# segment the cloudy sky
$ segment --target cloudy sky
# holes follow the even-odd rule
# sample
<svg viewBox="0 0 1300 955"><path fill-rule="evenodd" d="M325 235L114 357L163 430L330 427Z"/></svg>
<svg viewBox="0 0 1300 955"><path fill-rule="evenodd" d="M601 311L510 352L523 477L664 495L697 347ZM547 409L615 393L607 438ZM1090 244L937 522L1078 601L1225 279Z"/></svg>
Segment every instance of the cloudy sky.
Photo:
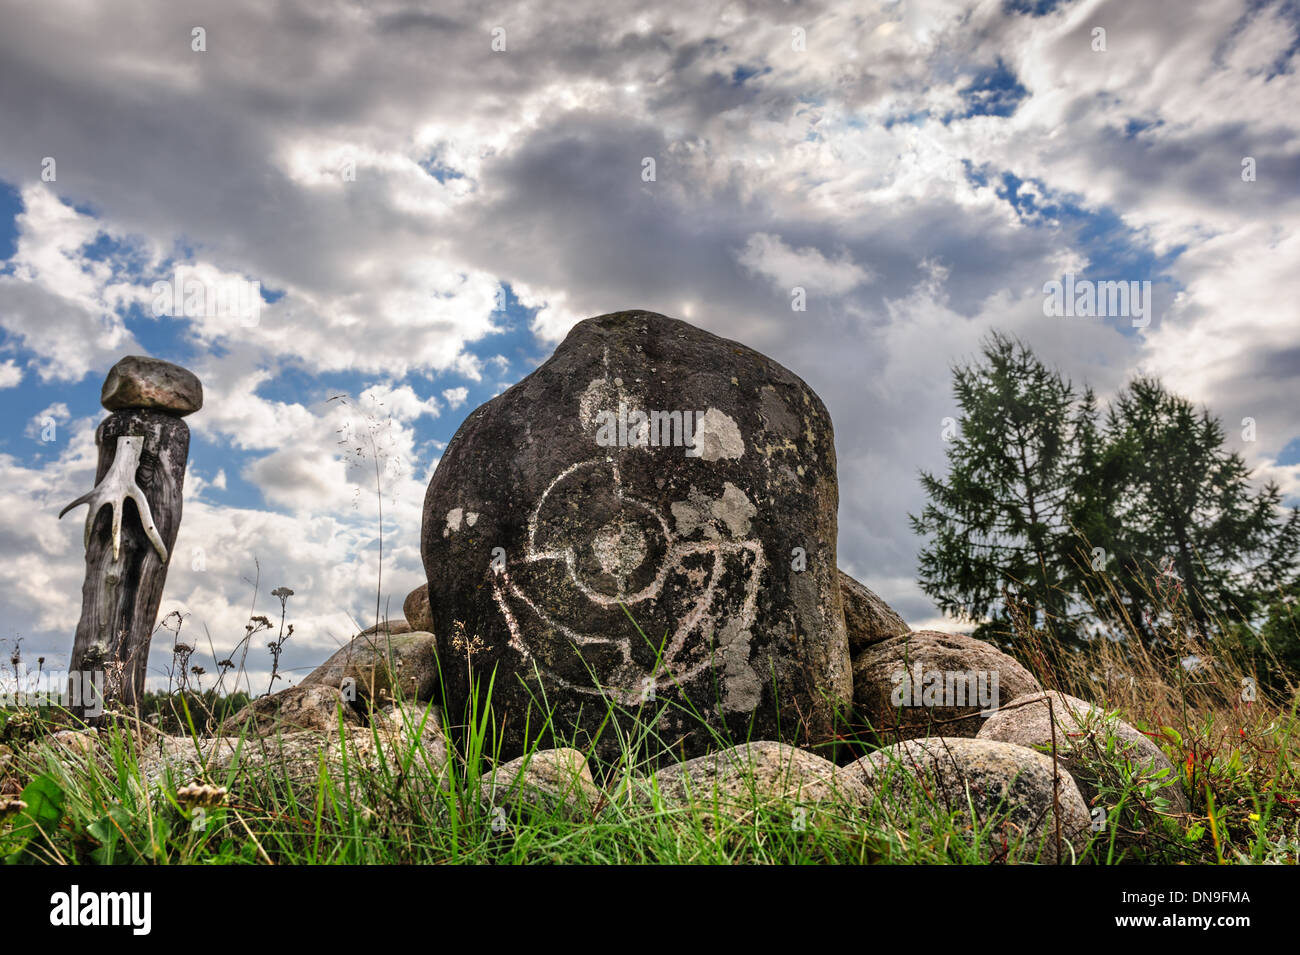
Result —
<svg viewBox="0 0 1300 955"><path fill-rule="evenodd" d="M917 544L905 517L921 505L916 471L943 467L942 418L955 414L948 373L993 328L1018 334L1069 375L1107 395L1141 370L1217 412L1255 471L1300 501L1300 12L1294 2L1227 0L675 2L345 2L0 0L0 639L63 665L79 613L84 509L58 522L58 510L92 486L99 390L108 367L125 354L150 354L186 365L203 378L207 404L195 416L184 516L162 610L182 609L202 663L234 646L250 613L279 609L269 590L292 587L285 664L299 676L373 616L380 566L376 456L383 490L382 598L395 608L418 582L421 496L441 451L465 415L537 366L576 320L625 307L658 310L759 348L799 374L822 395L834 419L840 470L840 562L918 625L941 620L914 582ZM1045 317L1042 285L1069 272L1094 280L1151 281L1152 320ZM180 269L216 288L259 282L263 301L256 323L233 315L156 315L154 286ZM156 639L152 663L160 675L171 640ZM1242 442L1239 421L1256 419L1256 441ZM793 287L806 289L807 311L791 311Z"/></svg>

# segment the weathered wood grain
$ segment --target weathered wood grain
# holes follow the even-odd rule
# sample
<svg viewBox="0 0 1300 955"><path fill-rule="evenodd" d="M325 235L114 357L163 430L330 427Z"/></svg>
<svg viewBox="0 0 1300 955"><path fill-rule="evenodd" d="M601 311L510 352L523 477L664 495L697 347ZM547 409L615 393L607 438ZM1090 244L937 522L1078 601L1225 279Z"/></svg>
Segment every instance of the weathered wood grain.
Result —
<svg viewBox="0 0 1300 955"><path fill-rule="evenodd" d="M120 553L115 561L113 552L111 508L103 505L94 520L87 549L82 611L76 633L70 667L73 675L103 671L106 701L131 708L143 693L151 639L182 514L182 490L189 443L189 428L179 417L159 411L135 409L113 412L98 427L95 441L99 450L96 485L104 479L112 464L119 436L140 435L145 443L135 478L147 501L155 525L168 553L165 562L147 537L135 504L123 502Z"/></svg>

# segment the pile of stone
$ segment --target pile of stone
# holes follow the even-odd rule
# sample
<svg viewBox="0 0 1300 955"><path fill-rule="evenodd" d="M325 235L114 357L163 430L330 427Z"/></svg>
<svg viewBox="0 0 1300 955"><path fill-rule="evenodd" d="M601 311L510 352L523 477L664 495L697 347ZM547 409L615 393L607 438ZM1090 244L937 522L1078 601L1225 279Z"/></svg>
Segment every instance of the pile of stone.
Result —
<svg viewBox="0 0 1300 955"><path fill-rule="evenodd" d="M223 737L307 734L326 747L340 726L363 738L379 714L445 707L422 731L437 761L461 738L472 693L491 680L502 764L485 783L484 797L495 804L557 801L583 816L611 805L670 808L702 800L723 816L783 802L834 818L869 812L904 831L930 815L973 814L1029 847L1029 858L1067 862L1083 850L1100 793L1090 756L1113 737L1136 772L1178 778L1166 756L1140 732L1081 700L1045 691L1025 667L998 649L969 637L911 628L875 593L837 568L837 457L829 414L818 396L799 378L759 352L664 316L638 310L579 322L545 365L471 414L451 439L425 497L421 547L427 581L404 601L405 618L359 635L298 685L254 702ZM649 720L668 760L616 773L620 737ZM846 720L871 744L869 753L843 745ZM1176 812L1188 806L1176 781L1165 789Z"/></svg>

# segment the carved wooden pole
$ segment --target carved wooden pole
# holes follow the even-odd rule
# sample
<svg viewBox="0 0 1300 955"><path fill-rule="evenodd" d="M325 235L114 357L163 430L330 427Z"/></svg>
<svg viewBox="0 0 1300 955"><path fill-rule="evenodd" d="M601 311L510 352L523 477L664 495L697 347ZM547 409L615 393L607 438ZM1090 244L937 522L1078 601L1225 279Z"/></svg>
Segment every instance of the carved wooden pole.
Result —
<svg viewBox="0 0 1300 955"><path fill-rule="evenodd" d="M111 413L97 428L98 463L95 489L66 507L59 516L84 503L90 506L85 525L86 566L82 611L71 656L72 696L74 707L96 722L97 702L84 699L89 674L101 675L103 701L132 707L143 693L150 644L182 511L182 489L189 444L189 430L182 417L202 407L202 387L197 377L180 366L148 357L130 356L119 361L107 374L100 401Z"/></svg>

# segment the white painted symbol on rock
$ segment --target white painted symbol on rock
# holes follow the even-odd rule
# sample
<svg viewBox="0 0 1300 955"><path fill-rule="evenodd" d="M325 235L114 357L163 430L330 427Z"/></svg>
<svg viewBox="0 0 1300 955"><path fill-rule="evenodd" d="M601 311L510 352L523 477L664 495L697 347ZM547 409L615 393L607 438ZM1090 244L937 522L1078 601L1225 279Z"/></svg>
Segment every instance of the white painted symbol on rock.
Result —
<svg viewBox="0 0 1300 955"><path fill-rule="evenodd" d="M552 480L530 516L523 565L553 562L582 597L600 608L625 608L637 619L637 605L664 597L671 580L674 593L694 596L665 644L658 669L652 672L634 658L632 636L625 633L585 633L557 619L557 614L524 591L507 567L493 577L494 596L509 629L511 647L555 684L591 696L611 696L623 703L636 704L658 689L686 683L717 663L725 711L748 711L757 705L762 684L748 660L759 585L766 562L760 540L747 537L756 509L745 494L729 482L716 500L693 489L685 502L673 503L673 524L656 507L626 492L617 464L603 459L573 464ZM531 638L554 639L558 634L576 647L610 648L619 662L593 674L590 684L573 683L546 664L552 655L530 645ZM588 512L603 504L615 514L598 527L581 531L583 539L567 539L575 523L573 508L564 506L569 486L581 491ZM727 612L722 586L729 562L745 569L740 610ZM524 627L520 618L526 614L536 618Z"/></svg>

